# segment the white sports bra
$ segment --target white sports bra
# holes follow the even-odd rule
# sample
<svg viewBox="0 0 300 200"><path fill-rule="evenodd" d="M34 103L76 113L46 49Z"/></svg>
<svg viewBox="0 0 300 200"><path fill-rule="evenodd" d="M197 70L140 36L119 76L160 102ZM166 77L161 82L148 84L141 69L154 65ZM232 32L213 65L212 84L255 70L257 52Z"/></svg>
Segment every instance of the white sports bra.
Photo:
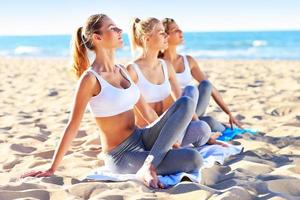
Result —
<svg viewBox="0 0 300 200"><path fill-rule="evenodd" d="M164 81L163 83L158 85L152 83L145 78L141 71L139 67L136 63L131 63L133 67L137 74L138 78L137 86L139 87L140 91L145 99L147 103L153 103L162 101L168 97L171 93L171 88L168 75L167 66L164 60L160 59L159 59L162 65L162 67L164 75Z"/></svg>
<svg viewBox="0 0 300 200"><path fill-rule="evenodd" d="M184 71L179 73L176 73L176 77L182 89L183 88L187 86L192 84L193 76L192 78L190 67L186 56L184 54L183 56L183 61Z"/></svg>
<svg viewBox="0 0 300 200"><path fill-rule="evenodd" d="M130 87L125 89L121 88L117 88L109 83L104 79L95 71L91 67L86 71L92 73L96 77L99 82L101 86L101 90L99 94L91 98L88 105L90 110L95 117L107 117L116 115L129 110L133 108L137 101L139 100L140 94L138 87L134 83L126 72L121 68L123 67L118 66L122 71L126 78L130 83Z"/></svg>

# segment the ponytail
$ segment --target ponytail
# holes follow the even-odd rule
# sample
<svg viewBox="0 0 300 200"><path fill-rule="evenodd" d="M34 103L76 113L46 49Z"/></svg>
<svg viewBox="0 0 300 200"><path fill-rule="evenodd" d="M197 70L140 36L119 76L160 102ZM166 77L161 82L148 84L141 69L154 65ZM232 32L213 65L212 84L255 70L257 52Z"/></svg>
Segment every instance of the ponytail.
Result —
<svg viewBox="0 0 300 200"><path fill-rule="evenodd" d="M84 71L88 68L89 64L88 56L87 55L87 51L85 43L85 38L82 32L83 28L84 27L79 27L73 37L72 42L72 53L73 61L72 68L78 78L81 76Z"/></svg>
<svg viewBox="0 0 300 200"><path fill-rule="evenodd" d="M135 18L130 22L129 37L131 49L132 54L134 54L136 50L139 47L137 46L141 46L141 42L139 40L137 33L137 26L136 28L137 24L141 21L139 18Z"/></svg>

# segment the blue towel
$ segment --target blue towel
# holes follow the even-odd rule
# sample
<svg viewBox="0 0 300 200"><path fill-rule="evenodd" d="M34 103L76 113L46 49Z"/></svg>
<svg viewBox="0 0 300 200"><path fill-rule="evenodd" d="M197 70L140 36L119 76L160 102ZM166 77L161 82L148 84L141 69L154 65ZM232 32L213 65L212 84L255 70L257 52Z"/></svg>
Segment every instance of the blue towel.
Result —
<svg viewBox="0 0 300 200"><path fill-rule="evenodd" d="M164 175L165 176L160 175L158 176L159 180L165 187L169 187L175 185L181 181L183 177L188 177L192 182L200 183L201 180L201 169L212 167L216 162L223 164L226 158L233 155L239 154L243 149L243 147L239 145L233 145L229 144L228 143L229 147L223 147L220 145L206 145L196 148L199 152L203 159L203 164L202 168L197 172L189 173L181 172L176 174ZM135 174L119 174L111 172L104 166L99 168L92 171L86 176L81 178L84 179L97 181L117 181L136 180Z"/></svg>
<svg viewBox="0 0 300 200"><path fill-rule="evenodd" d="M236 128L230 129L232 128L226 128L222 133L222 134L218 139L218 140L225 141L229 141L233 139L236 135L241 134L247 133L256 134L257 132L257 131L250 129L244 129Z"/></svg>

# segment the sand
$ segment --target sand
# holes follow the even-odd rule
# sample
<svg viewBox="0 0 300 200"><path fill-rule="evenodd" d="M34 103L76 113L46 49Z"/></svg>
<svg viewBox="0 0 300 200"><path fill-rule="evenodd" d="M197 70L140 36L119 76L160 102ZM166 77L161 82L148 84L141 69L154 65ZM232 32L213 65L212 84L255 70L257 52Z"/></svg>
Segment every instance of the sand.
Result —
<svg viewBox="0 0 300 200"><path fill-rule="evenodd" d="M54 150L66 125L70 111L76 84L68 72L68 60L64 59L20 58L0 58L0 199L154 199L241 199L245 200L250 199L300 199L300 62L296 61L205 61L199 60L200 65L220 92L234 114L247 127L259 130L258 135L248 135L238 136L234 141L243 145L245 149L243 153L229 158L224 165L216 165L211 168L203 170L202 182L198 184L185 181L171 188L162 190L152 190L135 181L119 182L81 182L80 179L91 170L103 165L103 161L99 157L101 150L97 149L100 145L98 130L91 114L87 111L81 124L79 133L56 173L52 177L19 179L20 175L29 170L40 170L49 168ZM228 119L212 100L207 112L225 123Z"/></svg>

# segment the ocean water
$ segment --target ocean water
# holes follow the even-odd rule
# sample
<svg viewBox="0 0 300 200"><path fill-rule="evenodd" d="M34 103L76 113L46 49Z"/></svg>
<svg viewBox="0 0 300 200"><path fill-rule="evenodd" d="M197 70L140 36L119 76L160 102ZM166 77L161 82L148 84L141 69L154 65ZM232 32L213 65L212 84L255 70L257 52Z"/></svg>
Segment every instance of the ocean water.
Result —
<svg viewBox="0 0 300 200"><path fill-rule="evenodd" d="M179 52L193 56L200 59L223 59L232 60L236 59L247 60L263 59L286 60L300 60L300 31L261 31L259 32L188 32L184 34L185 41L184 44L179 47ZM70 45L71 35L54 35L52 36L0 36L0 56L19 57L70 57ZM123 34L124 46L122 49L117 50L117 58L132 58L127 34Z"/></svg>

